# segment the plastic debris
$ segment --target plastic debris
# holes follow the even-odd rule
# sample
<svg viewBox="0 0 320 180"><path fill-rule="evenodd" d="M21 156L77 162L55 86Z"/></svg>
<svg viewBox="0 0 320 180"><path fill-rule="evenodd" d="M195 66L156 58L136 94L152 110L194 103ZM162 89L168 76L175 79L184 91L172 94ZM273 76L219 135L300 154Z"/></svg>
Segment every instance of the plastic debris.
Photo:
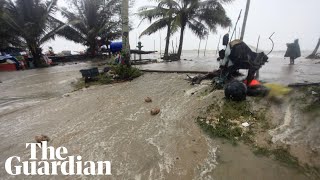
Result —
<svg viewBox="0 0 320 180"><path fill-rule="evenodd" d="M312 95L318 95L318 93L314 91L312 91Z"/></svg>
<svg viewBox="0 0 320 180"><path fill-rule="evenodd" d="M279 84L275 84L267 83L269 84L264 84L264 86L270 89L269 97L270 96L284 96L290 93L293 90L290 88Z"/></svg>
<svg viewBox="0 0 320 180"><path fill-rule="evenodd" d="M243 123L242 122L242 126L245 127L249 127L251 125L247 122Z"/></svg>

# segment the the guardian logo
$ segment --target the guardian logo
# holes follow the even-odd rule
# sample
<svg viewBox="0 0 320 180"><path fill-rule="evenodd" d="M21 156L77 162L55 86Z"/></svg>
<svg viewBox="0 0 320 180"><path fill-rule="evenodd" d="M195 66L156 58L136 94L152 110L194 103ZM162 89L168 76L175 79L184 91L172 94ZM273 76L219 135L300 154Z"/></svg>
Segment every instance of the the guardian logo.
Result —
<svg viewBox="0 0 320 180"><path fill-rule="evenodd" d="M55 175L95 175L111 175L111 165L110 161L97 161L99 162L87 161L83 162L81 156L68 156L68 150L64 147L60 147L56 149L50 146L48 148L46 140L41 143L27 143L26 148L30 148L30 152L31 156L29 161L25 161L21 162L21 158L17 156L13 156L7 159L5 163L5 169L8 174L13 175L46 175L50 176ZM37 148L41 148L41 158L37 159Z"/></svg>

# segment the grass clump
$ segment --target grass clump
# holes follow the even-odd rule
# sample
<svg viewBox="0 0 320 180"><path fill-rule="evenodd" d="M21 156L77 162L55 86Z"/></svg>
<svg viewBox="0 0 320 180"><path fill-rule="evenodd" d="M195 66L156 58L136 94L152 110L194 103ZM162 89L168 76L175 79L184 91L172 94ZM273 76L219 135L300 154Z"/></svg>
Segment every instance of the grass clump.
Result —
<svg viewBox="0 0 320 180"><path fill-rule="evenodd" d="M208 113L220 111L221 112L214 116L208 116L207 118L203 118L199 117L197 120L198 125L210 136L213 137L223 138L228 140L234 144L236 144L238 140L243 140L246 142L252 142L252 137L253 131L248 127L242 127L242 123L250 121L253 121L254 117L250 110L250 104L247 102L240 102L226 101L221 108L217 105L213 104L208 107L206 112Z"/></svg>
<svg viewBox="0 0 320 180"><path fill-rule="evenodd" d="M116 66L112 66L110 67L111 71L107 73L101 73L97 76L90 79L85 80L85 78L82 78L77 82L73 84L75 91L83 88L87 88L93 85L103 85L130 80L131 80L138 77L142 75L142 72L138 69L134 67L129 67L125 65L118 65Z"/></svg>
<svg viewBox="0 0 320 180"><path fill-rule="evenodd" d="M91 80L86 82L87 81L83 78L81 78L78 82L73 85L75 89L75 90L79 90L83 88L87 88L94 85L104 85L113 83L113 79L109 76L102 74L98 74L100 75Z"/></svg>
<svg viewBox="0 0 320 180"><path fill-rule="evenodd" d="M129 79L133 79L138 77L142 75L142 72L137 68L133 67L129 67L125 65L116 65L118 66L114 66L112 69L116 75L117 77L117 79L125 80Z"/></svg>
<svg viewBox="0 0 320 180"><path fill-rule="evenodd" d="M237 138L241 136L243 132L241 128L239 127L233 127L236 125L232 123L223 118L218 121L220 122L215 125L211 125L203 119L198 117L197 122L199 125L209 136L214 137L224 138L231 141L234 145L236 143L237 139Z"/></svg>
<svg viewBox="0 0 320 180"><path fill-rule="evenodd" d="M258 156L274 157L272 158L277 161L289 167L301 169L303 167L301 167L297 158L291 155L289 151L285 149L281 148L274 149L270 149L263 147L254 147L253 153Z"/></svg>

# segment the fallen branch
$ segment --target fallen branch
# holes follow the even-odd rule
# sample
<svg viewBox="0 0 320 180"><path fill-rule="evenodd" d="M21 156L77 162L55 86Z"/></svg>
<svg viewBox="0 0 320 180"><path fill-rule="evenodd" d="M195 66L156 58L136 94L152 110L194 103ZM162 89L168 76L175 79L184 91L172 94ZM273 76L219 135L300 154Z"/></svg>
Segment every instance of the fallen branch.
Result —
<svg viewBox="0 0 320 180"><path fill-rule="evenodd" d="M301 83L289 84L288 87L299 87L314 86L319 86L320 85L320 81L319 83Z"/></svg>

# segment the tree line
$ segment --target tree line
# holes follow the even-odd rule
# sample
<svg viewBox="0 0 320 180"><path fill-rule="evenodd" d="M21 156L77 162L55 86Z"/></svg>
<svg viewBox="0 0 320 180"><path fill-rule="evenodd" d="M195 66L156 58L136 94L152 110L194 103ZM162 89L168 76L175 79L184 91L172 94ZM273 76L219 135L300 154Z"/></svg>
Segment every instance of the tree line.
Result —
<svg viewBox="0 0 320 180"><path fill-rule="evenodd" d="M153 0L157 2L157 5L153 6L144 6L139 9L138 16L144 20L148 20L151 24L147 29L142 32L140 36L149 35L153 34L162 29L167 29L166 38L166 43L165 48L164 59L169 59L169 50L170 38L172 35L180 30L180 38L178 50L177 54L177 58L180 59L183 47L184 34L187 27L195 34L195 35L201 39L206 38L210 32L216 32L218 26L225 28L231 26L231 20L226 14L223 4L229 3L234 0Z"/></svg>
<svg viewBox="0 0 320 180"><path fill-rule="evenodd" d="M121 1L117 0L75 0L69 1L70 8L60 7L57 4L58 0L0 0L0 48L11 46L28 48L34 58L34 62L37 67L42 66L41 55L42 52L41 45L57 36L61 36L67 39L84 45L88 47L88 53L93 55L97 48L97 42L96 37L100 37L105 42L116 39L121 38ZM152 0L157 2L157 6L145 6L140 8L137 14L142 20L149 20L151 25L146 30L141 33L141 36L152 34L162 29L167 28L166 44L164 58L169 58L169 51L170 37L175 33L180 31L180 41L177 55L180 60L183 46L184 33L187 27L200 39L207 37L210 32L215 32L218 25L222 27L230 27L231 21L227 16L223 4L231 2L233 0ZM59 11L66 20L66 22L59 20L55 15Z"/></svg>
<svg viewBox="0 0 320 180"><path fill-rule="evenodd" d="M58 0L0 0L0 48L11 46L28 48L32 55L36 67L41 67L43 64L41 57L42 50L41 45L50 40L54 39L57 35L84 45L88 47L88 53L94 54L97 47L96 37L100 37L105 41L116 39L121 37L121 19L120 15L121 3L117 0L72 0L69 8L58 7L57 4ZM67 21L64 22L56 18L56 12L60 12Z"/></svg>

